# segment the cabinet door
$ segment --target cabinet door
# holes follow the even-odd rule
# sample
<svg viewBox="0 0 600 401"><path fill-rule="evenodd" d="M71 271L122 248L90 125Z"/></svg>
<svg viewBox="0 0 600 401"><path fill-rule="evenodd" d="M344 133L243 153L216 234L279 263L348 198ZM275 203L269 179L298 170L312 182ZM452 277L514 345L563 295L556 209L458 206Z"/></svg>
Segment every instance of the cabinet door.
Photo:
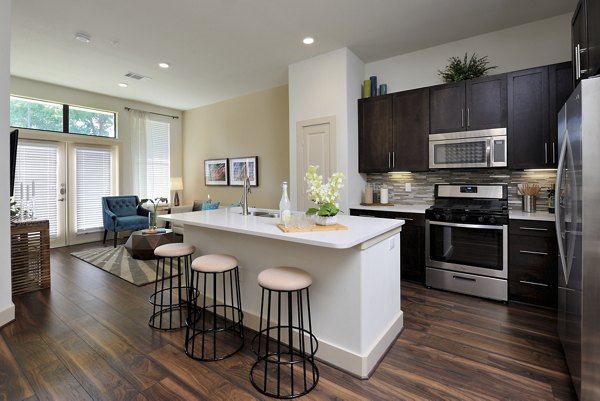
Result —
<svg viewBox="0 0 600 401"><path fill-rule="evenodd" d="M395 93L393 96L393 146L392 171L428 171L428 145L429 123L429 90L425 88L410 91Z"/></svg>
<svg viewBox="0 0 600 401"><path fill-rule="evenodd" d="M552 160L548 158L549 132L548 67L542 67L508 73L508 152L508 166L513 169L536 168L547 168Z"/></svg>
<svg viewBox="0 0 600 401"><path fill-rule="evenodd" d="M556 168L558 160L558 123L557 118L560 110L568 99L573 90L573 71L571 62L549 65L549 108L550 112L549 119L549 129L550 133L548 149L548 167Z"/></svg>
<svg viewBox="0 0 600 401"><path fill-rule="evenodd" d="M392 95L388 95L358 100L359 128L359 172L364 173L376 173L387 172L391 170L392 128Z"/></svg>
<svg viewBox="0 0 600 401"><path fill-rule="evenodd" d="M586 3L587 27L588 45L587 43L588 61L588 76L594 76L600 74L600 0L587 0Z"/></svg>
<svg viewBox="0 0 600 401"><path fill-rule="evenodd" d="M466 124L467 130L476 130L506 127L507 121L507 86L505 73L488 77L483 77L466 81Z"/></svg>
<svg viewBox="0 0 600 401"><path fill-rule="evenodd" d="M588 75L588 42L586 2L585 0L579 0L578 4L573 15L571 25L572 45L571 50L573 57L573 74L575 85L582 78L586 78Z"/></svg>
<svg viewBox="0 0 600 401"><path fill-rule="evenodd" d="M439 133L465 131L465 81L436 86L430 88L430 133Z"/></svg>

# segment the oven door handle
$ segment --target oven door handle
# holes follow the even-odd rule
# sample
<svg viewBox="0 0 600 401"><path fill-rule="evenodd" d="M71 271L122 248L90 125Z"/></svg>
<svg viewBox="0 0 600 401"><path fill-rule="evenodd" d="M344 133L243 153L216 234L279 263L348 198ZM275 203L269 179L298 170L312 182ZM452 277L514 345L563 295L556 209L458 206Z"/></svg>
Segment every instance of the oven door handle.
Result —
<svg viewBox="0 0 600 401"><path fill-rule="evenodd" d="M502 230L504 229L505 225L483 225L467 224L455 223L441 222L433 221L429 220L428 223L431 225L436 225L453 227L468 228L479 229Z"/></svg>

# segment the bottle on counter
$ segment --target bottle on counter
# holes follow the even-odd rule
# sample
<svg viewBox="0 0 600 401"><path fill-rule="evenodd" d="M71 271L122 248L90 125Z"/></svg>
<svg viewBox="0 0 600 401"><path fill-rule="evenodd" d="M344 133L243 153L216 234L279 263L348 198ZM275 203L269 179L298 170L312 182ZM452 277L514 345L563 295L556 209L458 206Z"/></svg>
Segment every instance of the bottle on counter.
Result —
<svg viewBox="0 0 600 401"><path fill-rule="evenodd" d="M369 183L367 183L365 187L364 196L364 203L368 205L373 203L373 188L371 184Z"/></svg>
<svg viewBox="0 0 600 401"><path fill-rule="evenodd" d="M548 212L551 213L555 213L555 187L553 183L551 187L548 191Z"/></svg>
<svg viewBox="0 0 600 401"><path fill-rule="evenodd" d="M282 184L282 194L281 199L279 204L279 208L281 223L285 225L287 223L289 224L291 217L291 203L289 199L288 192L288 183L284 181Z"/></svg>

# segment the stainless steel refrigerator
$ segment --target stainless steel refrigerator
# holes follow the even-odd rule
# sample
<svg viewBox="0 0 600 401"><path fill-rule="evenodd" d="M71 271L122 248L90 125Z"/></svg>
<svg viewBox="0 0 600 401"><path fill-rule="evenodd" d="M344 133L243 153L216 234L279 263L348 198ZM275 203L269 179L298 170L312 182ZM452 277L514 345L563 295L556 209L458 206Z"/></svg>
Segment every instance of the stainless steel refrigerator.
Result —
<svg viewBox="0 0 600 401"><path fill-rule="evenodd" d="M571 377L580 400L600 400L600 78L591 78L581 81L559 113L558 130L560 149L556 183L556 229L559 247L558 296L558 332L562 343Z"/></svg>

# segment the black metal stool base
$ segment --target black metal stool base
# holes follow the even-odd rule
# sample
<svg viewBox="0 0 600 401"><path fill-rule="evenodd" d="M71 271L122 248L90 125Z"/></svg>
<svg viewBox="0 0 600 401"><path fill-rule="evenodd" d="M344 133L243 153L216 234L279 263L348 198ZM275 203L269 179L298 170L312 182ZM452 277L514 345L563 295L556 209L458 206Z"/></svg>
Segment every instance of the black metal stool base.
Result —
<svg viewBox="0 0 600 401"><path fill-rule="evenodd" d="M180 329L186 327L186 319L188 314L187 309L188 302L187 299L188 294L192 294L193 299L198 296L197 291L188 287L174 287L170 288L165 288L160 290L156 293L151 294L148 302L154 306L154 311L149 320L148 325L154 329L167 331ZM179 297L181 293L182 298L180 302Z"/></svg>
<svg viewBox="0 0 600 401"><path fill-rule="evenodd" d="M163 258L157 259L156 276L157 279L154 286L154 291L149 298L149 302L153 307L153 311L149 319L148 324L151 328L159 330L168 331L180 329L186 327L185 319L188 314L186 310L191 301L198 297L197 289L187 286L187 279L189 274L191 259L191 254L179 256ZM168 271L169 277L159 279L159 277L164 277ZM176 268L174 261L178 261Z"/></svg>
<svg viewBox="0 0 600 401"><path fill-rule="evenodd" d="M292 291L279 291L263 288L262 293L260 325L259 331L252 340L251 347L257 358L250 371L250 380L253 386L261 393L268 396L283 399L290 399L305 395L315 388L319 379L319 371L315 363L314 357L318 348L318 340L312 333L312 328L310 314L310 301L308 288ZM272 306L272 293L277 293L277 311L271 311ZM277 325L271 327L271 320L272 313L277 319ZM287 317L282 316L282 299L287 304L283 311L287 312ZM265 292L267 296L266 320L264 316L265 309ZM306 300L306 309L307 315L305 319L303 304ZM266 321L266 328L263 329L263 321ZM303 300L302 292L307 293Z"/></svg>
<svg viewBox="0 0 600 401"><path fill-rule="evenodd" d="M241 350L245 344L243 321L243 313L241 307L241 297L239 283L239 271L237 267L226 271L214 273L206 273L192 270L191 279L192 288L199 290L198 283L202 275L203 293L196 298L196 302L189 307L186 323L185 352L188 357L202 361L218 361L229 357ZM220 303L207 305L207 288L212 288L212 298L220 291L224 302ZM212 285L208 284L209 278L212 278ZM211 302L219 302L215 300Z"/></svg>

